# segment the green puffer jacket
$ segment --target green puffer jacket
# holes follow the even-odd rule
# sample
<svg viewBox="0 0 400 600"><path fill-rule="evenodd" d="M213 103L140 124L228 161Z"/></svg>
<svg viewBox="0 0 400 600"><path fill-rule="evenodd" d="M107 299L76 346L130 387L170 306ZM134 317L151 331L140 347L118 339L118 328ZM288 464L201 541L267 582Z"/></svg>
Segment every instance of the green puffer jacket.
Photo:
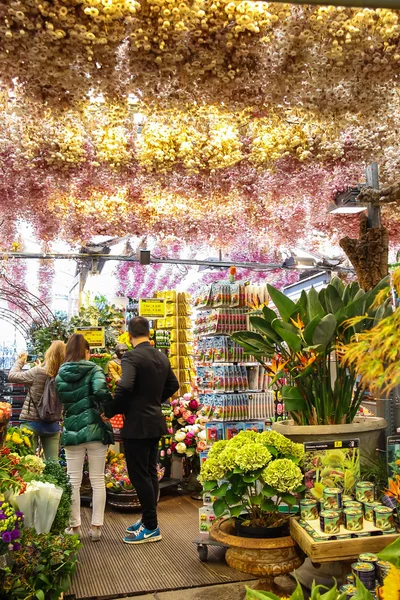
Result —
<svg viewBox="0 0 400 600"><path fill-rule="evenodd" d="M100 415L104 412L105 405L112 400L107 386L104 373L100 367L89 361L83 360L79 362L69 362L62 365L56 378L56 385L59 396L64 408L64 423L61 443L65 446L84 444L89 442L100 441L105 444L110 444L114 442L111 424L103 422Z"/></svg>

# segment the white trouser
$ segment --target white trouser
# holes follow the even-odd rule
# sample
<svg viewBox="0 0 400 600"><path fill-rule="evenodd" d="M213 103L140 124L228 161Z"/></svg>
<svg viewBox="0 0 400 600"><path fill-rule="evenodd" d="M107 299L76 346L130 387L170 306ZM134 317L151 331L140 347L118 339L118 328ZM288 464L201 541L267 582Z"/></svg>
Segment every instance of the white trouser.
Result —
<svg viewBox="0 0 400 600"><path fill-rule="evenodd" d="M92 503L92 525L97 526L103 526L106 498L106 494L105 479L104 475L107 446L98 441L85 444L65 447L67 470L70 480L72 488L72 499L70 525L72 527L77 527L81 525L80 506L80 489L82 481L84 460L87 449L89 466L89 476L93 492Z"/></svg>

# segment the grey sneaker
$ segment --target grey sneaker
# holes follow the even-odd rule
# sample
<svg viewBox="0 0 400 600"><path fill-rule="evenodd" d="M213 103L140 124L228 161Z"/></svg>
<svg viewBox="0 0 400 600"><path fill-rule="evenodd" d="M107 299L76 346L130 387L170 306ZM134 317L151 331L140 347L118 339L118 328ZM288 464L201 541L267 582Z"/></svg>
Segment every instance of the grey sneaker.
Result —
<svg viewBox="0 0 400 600"><path fill-rule="evenodd" d="M69 527L65 529L64 533L67 535L77 535L79 538L81 535L81 528L79 527L75 528Z"/></svg>
<svg viewBox="0 0 400 600"><path fill-rule="evenodd" d="M93 542L98 541L100 540L101 536L101 529L98 527L94 528L96 529L90 529L88 533L89 536Z"/></svg>

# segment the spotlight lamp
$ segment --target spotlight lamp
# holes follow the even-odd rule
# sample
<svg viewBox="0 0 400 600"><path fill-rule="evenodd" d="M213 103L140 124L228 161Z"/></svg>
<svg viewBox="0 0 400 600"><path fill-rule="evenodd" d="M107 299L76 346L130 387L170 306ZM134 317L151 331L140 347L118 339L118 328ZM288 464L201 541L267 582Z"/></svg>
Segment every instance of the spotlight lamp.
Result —
<svg viewBox="0 0 400 600"><path fill-rule="evenodd" d="M365 205L360 203L357 199L362 187L365 187L365 185L359 185L355 187L348 187L346 191L336 194L334 200L330 203L328 211L331 214L356 214L366 210L367 208Z"/></svg>

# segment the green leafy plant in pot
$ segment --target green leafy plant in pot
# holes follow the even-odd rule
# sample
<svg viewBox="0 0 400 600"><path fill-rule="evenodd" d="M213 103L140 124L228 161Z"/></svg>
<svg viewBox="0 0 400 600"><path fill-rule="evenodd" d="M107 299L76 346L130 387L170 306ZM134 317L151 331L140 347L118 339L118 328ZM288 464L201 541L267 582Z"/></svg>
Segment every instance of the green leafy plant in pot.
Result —
<svg viewBox="0 0 400 600"><path fill-rule="evenodd" d="M292 442L284 436L274 431L259 433L252 431L243 431L229 441L220 441L215 443L210 450L207 460L202 465L199 479L205 491L216 497L213 506L216 518L228 515L237 519L237 534L242 537L280 537L284 526L289 519L288 510L285 515L279 509L281 505L292 506L296 504L298 494L304 491L303 475L299 466L304 456L303 445Z"/></svg>
<svg viewBox="0 0 400 600"><path fill-rule="evenodd" d="M352 423L359 409L363 397L364 384L358 380L356 370L342 362L341 354L354 336L371 328L392 312L388 291L388 279L384 280L370 292L364 292L356 282L345 286L340 279L334 278L327 287L318 292L313 288L307 292L303 291L296 303L272 286L268 285L269 294L279 314L266 305L262 310L262 315L250 315L250 322L255 331L235 332L232 337L263 364L273 377L273 383L280 387L286 408L297 425L327 425ZM263 357L274 358L272 366Z"/></svg>

